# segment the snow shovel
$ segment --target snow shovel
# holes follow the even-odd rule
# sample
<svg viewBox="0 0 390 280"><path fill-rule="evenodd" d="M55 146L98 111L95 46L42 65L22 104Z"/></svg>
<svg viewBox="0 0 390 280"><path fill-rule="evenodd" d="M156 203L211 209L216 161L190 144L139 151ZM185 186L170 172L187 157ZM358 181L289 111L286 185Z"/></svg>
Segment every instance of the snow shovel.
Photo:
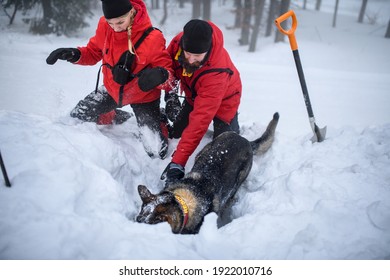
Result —
<svg viewBox="0 0 390 280"><path fill-rule="evenodd" d="M275 23L280 32L288 36L290 44L293 54L298 74L303 94L305 103L307 110L311 127L314 133L314 135L311 139L312 142L321 142L325 139L326 131L326 126L320 129L316 124L311 104L306 84L303 71L302 66L299 55L297 43L294 33L297 27L297 21L296 16L293 10L290 10L276 19ZM290 30L284 30L280 24L291 17L292 19L292 25Z"/></svg>
<svg viewBox="0 0 390 280"><path fill-rule="evenodd" d="M0 153L0 162L1 168L3 175L4 181L5 179L5 184L7 187L11 187L11 184L8 177L5 167L1 154L1 151Z"/></svg>

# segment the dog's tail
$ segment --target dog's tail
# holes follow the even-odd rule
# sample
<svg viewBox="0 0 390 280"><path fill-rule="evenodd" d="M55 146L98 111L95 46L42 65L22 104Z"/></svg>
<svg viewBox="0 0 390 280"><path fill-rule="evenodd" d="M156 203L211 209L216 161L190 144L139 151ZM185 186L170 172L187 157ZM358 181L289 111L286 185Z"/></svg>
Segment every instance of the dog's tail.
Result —
<svg viewBox="0 0 390 280"><path fill-rule="evenodd" d="M253 152L257 155L261 155L268 151L268 150L271 146L274 140L274 138L276 127L278 123L279 117L279 113L277 112L273 114L273 118L268 125L266 130L261 137L255 140L250 142Z"/></svg>

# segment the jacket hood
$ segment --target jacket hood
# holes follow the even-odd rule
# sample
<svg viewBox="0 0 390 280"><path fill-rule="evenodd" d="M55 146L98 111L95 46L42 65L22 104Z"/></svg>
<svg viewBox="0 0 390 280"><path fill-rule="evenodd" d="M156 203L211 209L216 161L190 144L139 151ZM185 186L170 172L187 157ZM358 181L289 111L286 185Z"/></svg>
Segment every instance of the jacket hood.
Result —
<svg viewBox="0 0 390 280"><path fill-rule="evenodd" d="M212 43L211 52L209 56L208 63L212 64L213 65L217 62L218 58L222 55L224 47L224 43L223 34L221 30L213 23L209 21L208 22L211 26L213 30L212 37Z"/></svg>
<svg viewBox="0 0 390 280"><path fill-rule="evenodd" d="M134 19L134 24L138 26L137 30L138 29L144 30L146 28L150 26L152 26L149 15L148 15L146 6L143 0L133 0L131 1L130 1L135 9L137 10L137 13Z"/></svg>

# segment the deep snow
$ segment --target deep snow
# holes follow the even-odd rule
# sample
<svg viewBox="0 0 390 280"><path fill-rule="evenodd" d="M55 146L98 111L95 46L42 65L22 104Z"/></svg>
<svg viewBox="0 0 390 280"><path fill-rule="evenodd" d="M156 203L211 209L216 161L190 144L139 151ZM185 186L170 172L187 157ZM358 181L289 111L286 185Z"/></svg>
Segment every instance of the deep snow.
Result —
<svg viewBox="0 0 390 280"><path fill-rule="evenodd" d="M368 13L377 15L377 24L356 23L361 1L347 0L340 3L337 27L332 29L333 1L325 1L320 12L313 10L314 1L309 1L308 10L302 10L300 0L293 5L299 21L296 36L310 96L318 126L327 126L327 140L313 144L309 141L312 135L292 55L287 38L285 43L273 44L273 38L260 37L256 53L248 53L246 46L238 46L239 30L229 29L233 22L231 1L225 6L218 6L218 1L213 2L213 19L224 32L226 46L241 73L244 88L239 118L243 135L251 140L260 135L275 111L281 113L274 146L263 158L255 158L252 171L239 193L233 211L235 220L218 230L215 213L207 215L199 235L173 235L168 224L149 225L133 222L141 203L136 189L139 184L145 184L157 193L164 185L158 178L170 159L151 159L145 153L142 145L133 135L138 132L134 118L119 126L100 126L71 119L68 114L78 101L94 89L98 66L90 67L75 66L65 62L59 62L53 66L46 65L45 60L48 54L57 47L84 46L96 27L97 17L91 20L91 26L74 38L29 35L20 19L11 27L6 26L7 19L1 12L0 133L0 148L12 184L12 188L0 187L0 259L390 259L390 39L385 39L384 34L390 14L390 2L377 0L368 2ZM190 18L190 4L182 11L172 4L169 9L170 15L166 26L158 26L162 11L150 11L154 24L163 30L168 42ZM177 140L170 141L170 153L174 150ZM188 171L193 163L193 156L186 167ZM205 137L201 146L211 139Z"/></svg>

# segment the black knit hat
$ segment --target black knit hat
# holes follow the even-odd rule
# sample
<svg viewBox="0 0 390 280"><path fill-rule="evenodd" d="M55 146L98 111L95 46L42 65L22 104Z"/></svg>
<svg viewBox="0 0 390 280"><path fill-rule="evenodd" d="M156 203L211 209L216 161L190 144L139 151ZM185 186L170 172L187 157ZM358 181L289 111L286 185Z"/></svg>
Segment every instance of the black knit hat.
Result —
<svg viewBox="0 0 390 280"><path fill-rule="evenodd" d="M210 49L212 41L212 28L208 22L203 20L193 19L188 22L183 28L182 45L183 49L191 53L198 54L207 52Z"/></svg>
<svg viewBox="0 0 390 280"><path fill-rule="evenodd" d="M104 16L106 19L110 19L119 17L124 15L129 12L132 8L132 3L131 5L130 0L102 0L102 7Z"/></svg>

